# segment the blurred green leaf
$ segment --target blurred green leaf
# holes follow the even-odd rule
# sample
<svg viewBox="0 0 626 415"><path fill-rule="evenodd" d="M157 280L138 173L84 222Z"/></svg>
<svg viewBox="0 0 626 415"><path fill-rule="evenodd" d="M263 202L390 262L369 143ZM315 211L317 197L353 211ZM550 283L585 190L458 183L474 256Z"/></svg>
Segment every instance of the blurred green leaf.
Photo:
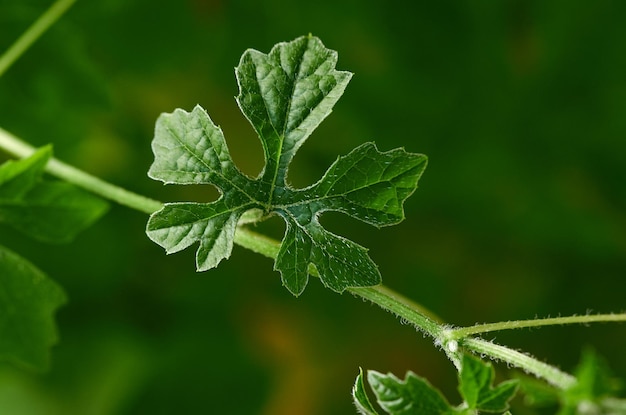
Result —
<svg viewBox="0 0 626 415"><path fill-rule="evenodd" d="M41 180L43 170L52 153L50 145L39 150L30 157L26 159L15 161L9 161L0 166L0 222L9 225L30 236L39 240L50 243L62 243L71 241L76 235L99 219L108 210L108 203L101 199L64 182L51 182Z"/></svg>
<svg viewBox="0 0 626 415"><path fill-rule="evenodd" d="M372 142L364 144L334 162L320 181L305 189L292 189L286 181L289 166L298 149L332 109L351 77L351 73L335 71L336 52L326 49L318 38L309 36L276 45L267 55L254 50L245 51L236 70L240 91L237 101L261 139L265 155L266 166L258 179L251 179L239 171L232 161L221 129L215 125L204 110L198 106L190 113L180 110L159 116L152 146L155 158L148 175L167 184L214 184L223 195L213 203L171 203L152 215L147 226L147 236L171 253L180 251L199 241L196 257L198 271L204 271L214 267L231 253L237 221L247 210L260 209L267 215L278 214L286 221L287 229L274 266L281 272L283 284L295 295L301 294L307 285L309 264L314 264L324 285L340 293L348 287L377 285L381 280L377 267L362 246L327 231L319 222L320 213L337 210L374 226L392 225L404 219L403 203L414 191L427 162L425 155L408 153L401 148L381 153Z"/></svg>
<svg viewBox="0 0 626 415"><path fill-rule="evenodd" d="M525 405L538 408L549 407L556 407L559 400L559 392L555 387L533 376L517 373L513 376L519 381L520 387L520 391L523 396Z"/></svg>
<svg viewBox="0 0 626 415"><path fill-rule="evenodd" d="M0 359L11 361L20 365L39 370L47 369L49 362L49 349L57 340L57 335L53 315L57 308L66 302L66 298L64 293L58 285L28 261L0 245Z"/></svg>
<svg viewBox="0 0 626 415"><path fill-rule="evenodd" d="M0 203L7 201L19 200L39 181L44 168L52 153L51 146L47 146L40 149L31 156L25 159L17 160L10 160L0 165Z"/></svg>
<svg viewBox="0 0 626 415"><path fill-rule="evenodd" d="M586 349L583 353L580 363L574 373L578 382L570 388L562 392L561 397L562 407L558 415L610 414L615 415L626 414L626 400L613 397L621 388L621 382L613 377L607 363L591 349Z"/></svg>
<svg viewBox="0 0 626 415"><path fill-rule="evenodd" d="M65 243L70 241L78 234L99 219L108 210L108 204L102 200L69 184L61 182L42 182L33 187L23 199L17 201L4 203L0 206L0 215L1 221L39 240L49 243Z"/></svg>

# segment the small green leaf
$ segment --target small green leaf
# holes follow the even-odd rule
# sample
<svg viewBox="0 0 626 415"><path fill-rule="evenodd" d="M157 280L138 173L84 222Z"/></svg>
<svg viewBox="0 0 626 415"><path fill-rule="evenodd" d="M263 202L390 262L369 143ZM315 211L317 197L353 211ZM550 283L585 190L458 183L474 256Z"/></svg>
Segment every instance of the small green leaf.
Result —
<svg viewBox="0 0 626 415"><path fill-rule="evenodd" d="M51 243L58 243L69 242L80 232L92 224L106 212L108 205L105 201L67 183L61 182L50 182L41 180L44 168L51 155L51 150L49 146L41 149L28 158L20 160L7 162L0 166L0 223L4 223L34 238Z"/></svg>
<svg viewBox="0 0 626 415"><path fill-rule="evenodd" d="M152 147L155 158L148 175L167 184L211 184L219 189L221 197L212 203L169 203L149 218L146 231L148 236L170 253L178 252L197 242L196 265L199 271L209 270L231 254L238 219L251 210L260 211L265 216L280 215L288 226L274 265L280 271L283 284L295 295L301 294L307 285L309 265L315 265L324 285L339 293L349 287L379 285L381 277L366 248L324 229L318 219L325 211L338 211L377 227L393 225L404 219L403 203L414 191L427 163L426 155L408 153L401 148L381 153L372 142L363 144L333 163L319 182L304 189L293 189L287 182L288 168L296 152L313 131L331 111L351 77L351 73L335 70L337 53L325 48L317 37L308 36L277 45L267 54L252 50L245 52L236 71L240 91L237 101L242 111L258 134L264 148L265 168L255 180L240 172L232 161L222 132L199 105L191 113L178 109L170 114L162 114L157 121Z"/></svg>
<svg viewBox="0 0 626 415"><path fill-rule="evenodd" d="M459 391L467 404L468 408L486 412L502 413L508 409L508 403L515 395L517 391L519 382L516 380L505 381L494 387L492 385L494 378L494 370L491 364L469 355L463 355L461 371L459 377Z"/></svg>
<svg viewBox="0 0 626 415"><path fill-rule="evenodd" d="M0 245L0 359L11 361L20 365L39 370L45 370L49 363L49 349L57 340L57 335L53 317L54 313L58 307L65 303L66 298L61 288L33 265L26 260Z"/></svg>
<svg viewBox="0 0 626 415"><path fill-rule="evenodd" d="M375 371L370 370L368 373L368 380L377 398L379 405L388 413L394 415L436 415L453 413L454 410L440 392L435 388L426 380L417 376L413 372L408 372L405 380L400 380L392 374L385 375Z"/></svg>
<svg viewBox="0 0 626 415"><path fill-rule="evenodd" d="M352 390L352 394L353 400L357 409L360 414L365 415L379 415L376 411L369 400L369 399L365 390L363 379L363 371L360 367L359 372Z"/></svg>

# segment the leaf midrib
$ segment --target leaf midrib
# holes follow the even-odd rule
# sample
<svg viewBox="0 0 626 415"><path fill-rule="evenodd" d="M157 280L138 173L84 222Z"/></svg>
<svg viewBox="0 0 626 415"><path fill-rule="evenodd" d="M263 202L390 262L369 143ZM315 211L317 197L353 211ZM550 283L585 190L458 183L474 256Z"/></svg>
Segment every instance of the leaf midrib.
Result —
<svg viewBox="0 0 626 415"><path fill-rule="evenodd" d="M279 139L279 145L277 151L277 161L271 182L269 195L267 204L270 210L273 206L274 193L277 183L276 183L279 171L284 168L285 172L284 179L289 165L282 166L281 161L283 153L284 140L287 134L287 129L289 122L289 117L294 99L295 90L296 86L301 79L302 64L304 60L304 55L310 46L311 39L307 39L307 43L297 63L296 69L294 72L296 75L292 83L287 108L281 133L278 133L272 123L272 125ZM269 109L265 97L263 97L268 117L271 120L269 113ZM285 186L288 187L285 182Z"/></svg>

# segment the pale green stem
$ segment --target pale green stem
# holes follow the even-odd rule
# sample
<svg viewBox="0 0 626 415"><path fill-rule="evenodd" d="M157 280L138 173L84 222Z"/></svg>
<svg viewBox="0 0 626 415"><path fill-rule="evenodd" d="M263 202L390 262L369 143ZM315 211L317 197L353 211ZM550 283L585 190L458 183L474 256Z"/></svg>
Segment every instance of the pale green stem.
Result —
<svg viewBox="0 0 626 415"><path fill-rule="evenodd" d="M12 45L0 58L0 76L2 76L11 65L24 54L25 51L53 24L74 4L76 0L58 0L33 23Z"/></svg>
<svg viewBox="0 0 626 415"><path fill-rule="evenodd" d="M278 254L280 246L280 242L242 227L238 227L235 236L235 241L237 244L254 252L270 258L275 259Z"/></svg>
<svg viewBox="0 0 626 415"><path fill-rule="evenodd" d="M348 288L347 291L362 298L370 301L376 304L382 308L396 315L402 319L412 324L421 331L436 339L440 337L444 329L443 326L436 322L437 318L434 314L397 293L382 285L360 288ZM279 250L280 244L279 242L256 233L245 228L238 228L235 238L236 243L246 248L270 258L275 259ZM310 274L318 276L317 272L314 268L310 268Z"/></svg>
<svg viewBox="0 0 626 415"><path fill-rule="evenodd" d="M158 201L150 199L109 183L54 158L51 158L45 168L48 173L66 181L88 190L105 198L136 210L150 214L158 210L162 207L162 203ZM20 158L27 157L34 153L35 148L24 142L0 127L0 147L8 153Z"/></svg>
<svg viewBox="0 0 626 415"><path fill-rule="evenodd" d="M418 305L401 295L383 285L378 285L373 287L351 288L346 289L351 293L369 301L394 314L401 318L402 320L411 324L417 329L424 332L434 339L440 339L445 327L436 321L437 317L428 310L423 307Z"/></svg>
<svg viewBox="0 0 626 415"><path fill-rule="evenodd" d="M482 355L486 355L495 358L522 369L540 378L544 379L549 383L561 389L566 389L574 385L577 381L575 377L556 368L518 351L477 338L467 338L459 341L460 345Z"/></svg>
<svg viewBox="0 0 626 415"><path fill-rule="evenodd" d="M483 324L479 324L474 326L450 329L449 333L451 339L458 339L477 334L504 330L547 326L573 324L585 324L599 322L626 322L626 313L618 314L607 314L587 315L549 318L530 320L522 320Z"/></svg>

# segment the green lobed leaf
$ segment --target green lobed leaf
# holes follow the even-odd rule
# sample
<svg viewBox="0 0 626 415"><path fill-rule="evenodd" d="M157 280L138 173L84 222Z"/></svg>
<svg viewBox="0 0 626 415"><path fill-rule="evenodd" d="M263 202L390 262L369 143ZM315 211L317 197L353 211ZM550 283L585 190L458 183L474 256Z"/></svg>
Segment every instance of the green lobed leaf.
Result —
<svg viewBox="0 0 626 415"><path fill-rule="evenodd" d="M363 371L360 367L359 373L356 379L353 387L352 392L353 401L356 407L358 412L363 415L378 415L377 411L373 407L366 393L363 378Z"/></svg>
<svg viewBox="0 0 626 415"><path fill-rule="evenodd" d="M41 177L46 164L52 154L51 147L47 146L39 150L29 157L21 160L7 162L0 166L0 222L8 225L32 237L45 242L54 243L69 242L80 232L89 226L102 216L108 210L108 204L101 199L76 187L64 182L55 182L43 181Z"/></svg>
<svg viewBox="0 0 626 415"><path fill-rule="evenodd" d="M167 253L174 253L184 249L196 242L200 242L196 257L197 269L203 271L215 267L221 260L230 256L236 224L243 213L259 205L252 196L256 183L239 171L232 161L221 130L211 120L202 107L196 106L191 113L178 109L171 114L163 114L158 119L152 144L155 160L148 173L150 177L167 183L186 184L199 183L216 185L224 194L218 201L211 203L170 203L150 217L147 228L147 234L154 241L165 248Z"/></svg>
<svg viewBox="0 0 626 415"><path fill-rule="evenodd" d="M148 236L170 253L178 252L197 242L196 264L199 271L209 270L231 254L237 222L248 210L259 210L266 216L278 214L285 220L287 227L275 264L275 269L280 271L283 284L295 295L301 294L308 282L308 271L311 264L315 266L324 285L339 293L349 287L377 285L381 279L378 269L364 247L324 229L318 218L325 211L338 211L377 227L396 224L404 218L403 203L415 189L428 161L425 155L408 153L401 148L381 153L372 142L363 144L333 163L318 183L303 189L293 189L286 181L289 165L296 152L313 131L331 111L351 77L351 73L335 70L337 53L325 48L318 38L306 35L291 42L277 44L267 55L251 49L245 52L236 71L240 91L236 102L261 139L265 157L265 167L259 176L253 179L240 172L232 161L222 131L198 105L190 113L179 109L169 114L162 114L157 121L152 146L155 158L148 175L167 184L212 184L222 193L219 199L210 203L169 203L149 218L146 231Z"/></svg>
<svg viewBox="0 0 626 415"><path fill-rule="evenodd" d="M464 355L461 370L459 374L459 390L464 400L462 404L456 407L451 406L442 394L426 380L409 371L403 381L391 374L384 375L378 372L370 370L367 377L369 383L377 398L378 404L388 413L392 415L411 415L415 414L442 415L456 414L461 415L474 415L478 413L507 413L508 403L516 394L518 387L518 380L505 381L493 387L494 372L491 364L482 361L472 356ZM353 397L358 409L367 414L371 407L365 393L362 379L360 374L353 389Z"/></svg>
<svg viewBox="0 0 626 415"><path fill-rule="evenodd" d="M64 292L57 284L28 261L0 245L0 359L11 361L20 365L39 370L45 370L49 363L49 347L56 343L57 337L53 316L57 308L66 302L66 298Z"/></svg>
<svg viewBox="0 0 626 415"><path fill-rule="evenodd" d="M369 369L367 378L369 383L377 398L378 404L388 413L394 415L441 415L454 413L454 409L447 401L443 395L426 380L409 371L406 376L405 380L400 380L392 374L383 374Z"/></svg>
<svg viewBox="0 0 626 415"><path fill-rule="evenodd" d="M509 380L501 383L494 387L492 386L494 379L494 370L492 365L477 358L467 354L463 356L461 370L459 376L459 391L469 409L476 409L483 412L490 412L501 413L507 410L509 406L508 402L514 397L517 392L519 382L516 380Z"/></svg>

